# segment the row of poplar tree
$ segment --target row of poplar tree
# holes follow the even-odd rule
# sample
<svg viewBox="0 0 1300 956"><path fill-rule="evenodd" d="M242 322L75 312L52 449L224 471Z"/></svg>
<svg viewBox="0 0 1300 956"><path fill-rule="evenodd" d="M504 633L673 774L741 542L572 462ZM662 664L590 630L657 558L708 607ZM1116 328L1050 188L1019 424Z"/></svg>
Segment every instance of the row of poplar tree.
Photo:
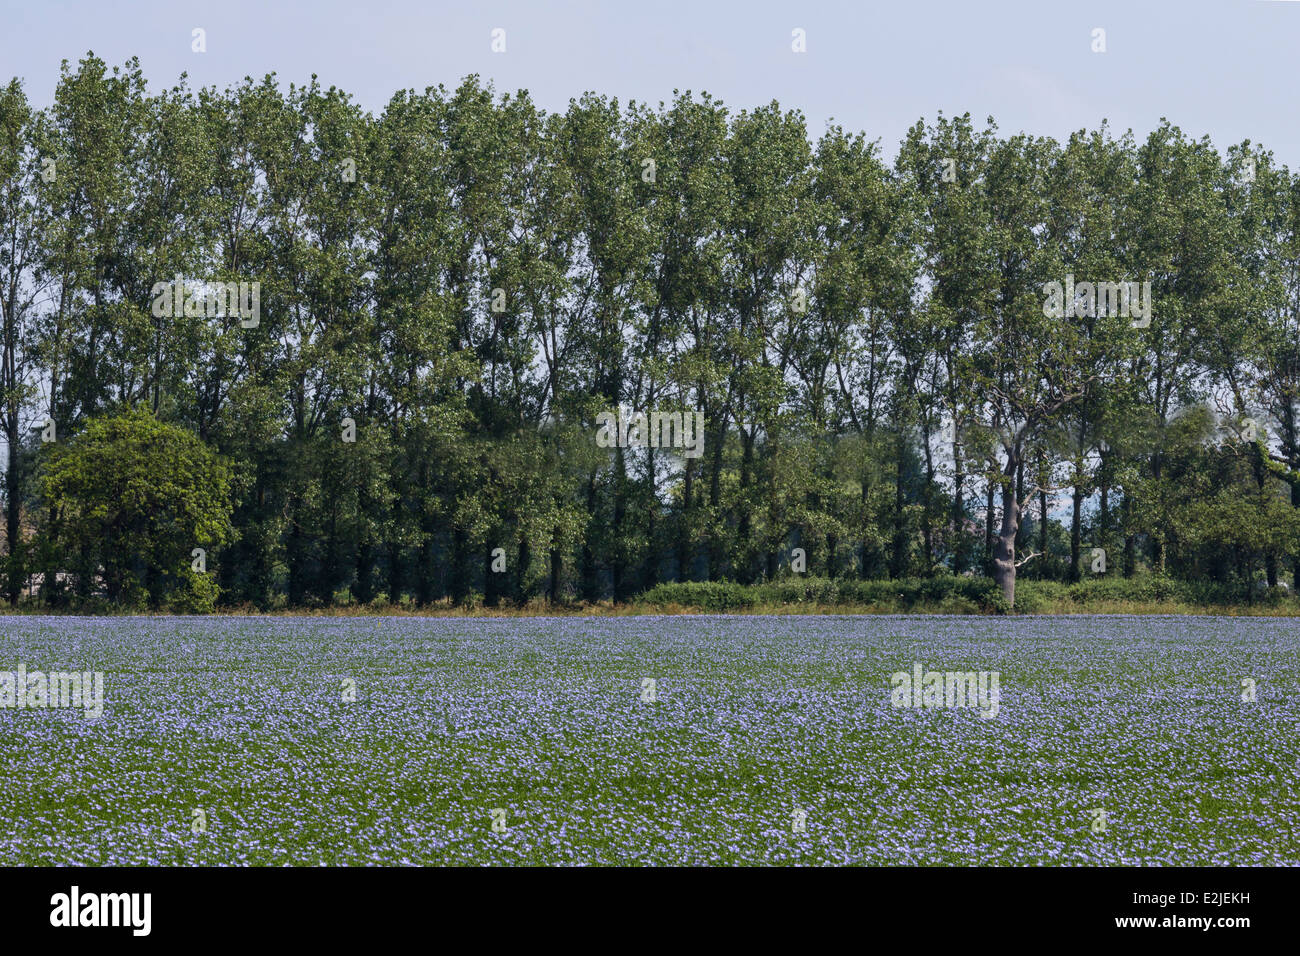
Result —
<svg viewBox="0 0 1300 956"><path fill-rule="evenodd" d="M456 90L400 91L375 115L340 90L248 80L231 89L149 91L135 60L112 70L91 54L63 70L51 107L34 110L17 80L0 93L0 439L5 440L6 596L77 566L84 593L112 562L133 561L133 581L162 581L202 545L226 601L268 605L376 599L628 598L661 580L761 580L789 573L792 548L803 548L809 574L871 578L990 573L1008 590L1018 574L1069 580L1100 573L1093 548L1106 551L1108 574L1159 572L1201 581L1275 584L1300 568L1300 180L1251 142L1220 151L1165 122L1142 141L1101 128L1057 141L942 116L913 126L890 163L865 135L832 126L812 140L802 114L773 105L733 112L707 95L680 94L658 108L588 93L555 114L468 77ZM71 519L125 520L90 490L64 501L47 463L98 421L129 412L184 429L229 467L228 499L197 541L123 555L119 538L63 534ZM597 414L620 408L704 413L704 452L597 445ZM258 282L259 321L152 313L158 282ZM1085 308L1052 318L1045 283L1151 282L1150 324ZM111 451L92 470L114 471Z"/></svg>

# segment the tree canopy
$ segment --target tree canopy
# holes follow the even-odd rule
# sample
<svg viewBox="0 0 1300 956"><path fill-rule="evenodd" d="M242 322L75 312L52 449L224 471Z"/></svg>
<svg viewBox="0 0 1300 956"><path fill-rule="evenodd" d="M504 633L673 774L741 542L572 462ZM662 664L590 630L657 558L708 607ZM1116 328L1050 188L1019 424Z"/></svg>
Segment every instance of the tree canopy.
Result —
<svg viewBox="0 0 1300 956"><path fill-rule="evenodd" d="M44 457L39 491L50 512L45 545L56 553L47 556L47 562L77 570L77 585L87 592L98 575L109 600L132 606L172 603L209 603L217 594L206 574L206 551L229 541L232 484L228 466L191 431L158 420L147 410L127 410L111 416L91 418L82 431Z"/></svg>
<svg viewBox="0 0 1300 956"><path fill-rule="evenodd" d="M1154 572L1248 588L1300 570L1295 517L1300 501L1300 179L1249 141L1222 152L1166 122L1142 140L1101 127L1058 141L942 115L911 128L891 163L864 134L832 127L811 141L802 114L774 103L734 112L705 93L651 106L587 92L556 114L469 77L456 89L401 90L374 116L341 90L249 79L232 89L149 89L135 60L112 70L93 54L64 69L51 107L33 110L17 80L0 91L0 435L5 440L5 595L12 603L35 574L54 602L61 582L123 602L162 602L185 587L193 548L212 551L205 577L229 601L262 607L376 600L626 599L662 580L761 581L800 571L867 578L989 573L1013 602L1016 575L1061 579ZM643 440L598 445L598 415L702 414L702 453ZM153 307L180 279L192 307Z"/></svg>

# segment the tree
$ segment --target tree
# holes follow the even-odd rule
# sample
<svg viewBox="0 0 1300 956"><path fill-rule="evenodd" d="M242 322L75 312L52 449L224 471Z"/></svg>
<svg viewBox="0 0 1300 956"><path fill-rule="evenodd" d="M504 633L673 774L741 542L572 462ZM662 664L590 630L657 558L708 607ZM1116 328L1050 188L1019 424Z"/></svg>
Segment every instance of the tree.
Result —
<svg viewBox="0 0 1300 956"><path fill-rule="evenodd" d="M943 116L910 129L892 167L865 136L832 126L813 146L802 115L775 103L733 114L707 94L680 93L655 107L588 93L548 116L523 91L501 95L472 75L453 90L400 91L374 116L340 90L249 79L228 90L148 89L136 61L112 69L92 54L62 70L51 107L32 110L17 80L0 92L0 440L6 442L4 598L16 602L28 573L44 568L48 600L69 568L84 595L99 577L125 599L162 600L174 555L120 568L46 476L94 422L136 407L190 434L229 466L230 546L216 570L227 599L262 606L353 600L526 600L535 594L625 601L666 574L750 582L778 575L788 546L802 547L812 573L868 577L988 573L1013 604L1016 574L1081 578L1088 543L1116 554L1110 565L1132 575L1149 566L1199 582L1240 581L1257 562L1270 583L1300 562L1275 499L1284 488L1300 513L1300 180L1249 141L1223 155L1166 123L1140 144L1103 126L1057 142ZM597 446L596 415L617 407L704 415L702 456L667 448ZM261 310L256 328L223 310L152 315L154 288L180 274L189 282L258 282ZM1093 306L1045 313L1048 284L1150 282L1148 322ZM1229 521L1250 514L1260 526L1219 559L1211 553ZM1053 492L1069 489L1070 518L1053 520ZM1228 486L1248 507L1213 501ZM497 548L508 553L507 575L493 569Z"/></svg>
<svg viewBox="0 0 1300 956"><path fill-rule="evenodd" d="M17 603L26 573L26 558L21 523L26 471L30 401L37 391L36 370L32 350L37 299L43 287L38 271L43 237L48 226L48 205L42 202L38 179L51 166L40 164L33 114L16 79L0 92L0 435L6 446L4 497L5 503L5 563L0 587L11 606Z"/></svg>
<svg viewBox="0 0 1300 956"><path fill-rule="evenodd" d="M96 578L101 578L108 600L134 606L159 606L172 599L188 599L212 591L212 585L193 570L195 548L207 551L203 562L230 539L230 470L227 464L187 430L160 422L147 410L137 409L88 420L82 432L67 442L48 445L42 455L41 493L56 518L44 530L50 550L64 566L76 569L82 594L90 591Z"/></svg>

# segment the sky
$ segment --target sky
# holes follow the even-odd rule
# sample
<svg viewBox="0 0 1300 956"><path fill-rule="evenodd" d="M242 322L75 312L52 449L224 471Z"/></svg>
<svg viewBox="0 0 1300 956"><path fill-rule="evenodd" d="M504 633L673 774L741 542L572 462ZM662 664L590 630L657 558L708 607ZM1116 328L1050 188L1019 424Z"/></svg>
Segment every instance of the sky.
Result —
<svg viewBox="0 0 1300 956"><path fill-rule="evenodd" d="M586 91L654 104L672 99L674 90L708 91L734 111L775 101L804 113L814 140L832 122L879 140L887 158L917 119L970 112L978 124L993 115L1002 134L1023 132L1060 138L1108 119L1113 131L1144 135L1166 118L1194 137L1208 136L1220 150L1247 139L1262 144L1291 169L1300 168L1300 92L1295 66L1300 46L1300 3L1295 0L1036 0L934 0L831 2L669 0L433 2L367 0L170 2L0 0L0 78L20 77L34 105L49 105L64 58L74 63L90 50L113 66L136 55L152 90L170 87L186 72L192 86L226 86L274 71L285 83L317 77L349 92L366 108L378 113L396 89L456 84L475 72L504 92L526 89L541 108L556 112ZM205 30L206 52L193 51L193 29ZM804 30L806 53L791 50L795 29ZM495 29L504 30L504 52L492 52ZM1104 30L1105 52L1094 52L1096 29Z"/></svg>

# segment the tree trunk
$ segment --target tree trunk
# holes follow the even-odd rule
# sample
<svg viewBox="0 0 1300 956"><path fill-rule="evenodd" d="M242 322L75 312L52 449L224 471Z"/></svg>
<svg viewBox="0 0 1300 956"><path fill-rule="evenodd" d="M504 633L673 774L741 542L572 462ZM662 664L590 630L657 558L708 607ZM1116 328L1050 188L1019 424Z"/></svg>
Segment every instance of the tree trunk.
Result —
<svg viewBox="0 0 1300 956"><path fill-rule="evenodd" d="M356 589L354 597L358 603L369 604L373 598L373 579L374 553L372 545L368 538L363 538L358 545L356 560Z"/></svg>
<svg viewBox="0 0 1300 956"><path fill-rule="evenodd" d="M1039 548L1040 554L1037 578L1046 579L1048 575L1048 511L1049 505L1046 487L1048 477L1045 473L1046 467L1043 453L1039 452L1039 471L1042 484L1039 496Z"/></svg>
<svg viewBox="0 0 1300 956"><path fill-rule="evenodd" d="M737 524L736 565L733 570L736 580L742 584L748 585L754 582L755 570L751 547L752 527L748 490L753 481L753 449L756 426L752 425L739 427L740 438L742 446L742 457L739 478L740 493L737 497L737 506L740 511Z"/></svg>
<svg viewBox="0 0 1300 956"><path fill-rule="evenodd" d="M1110 488L1108 482L1104 455L1100 472L1101 479L1100 492L1099 515L1098 520L1100 545L1109 555L1111 547L1111 511L1109 501Z"/></svg>
<svg viewBox="0 0 1300 956"><path fill-rule="evenodd" d="M627 562L624 527L626 516L626 462L623 449L620 445L615 450L614 496L613 507L613 551L611 563L613 598L615 603L621 603L626 599L627 577Z"/></svg>
<svg viewBox="0 0 1300 956"><path fill-rule="evenodd" d="M1073 489L1072 498L1071 543L1071 557L1069 577L1070 582L1078 582L1081 578L1080 560L1081 544L1081 510L1083 499L1082 489L1076 484Z"/></svg>
<svg viewBox="0 0 1300 956"><path fill-rule="evenodd" d="M5 571L5 586L6 598L11 606L16 606L21 592L24 573L23 546L21 539L20 514L21 491L20 486L20 468L17 417L16 412L11 415L6 429L8 445L6 481L6 531L7 559Z"/></svg>
<svg viewBox="0 0 1300 956"><path fill-rule="evenodd" d="M717 536L717 522L719 514L721 495L722 452L726 433L726 422L722 421L718 428L712 455L709 494L710 510L713 516L714 526L711 530L708 548L708 581L716 581L721 578L723 570L723 561L722 546Z"/></svg>
<svg viewBox="0 0 1300 956"><path fill-rule="evenodd" d="M1157 573L1163 573L1165 569L1165 545L1162 537L1163 529L1159 524L1151 536L1153 570ZM1158 453L1152 457L1152 468L1155 488L1159 491L1162 472L1162 456Z"/></svg>
<svg viewBox="0 0 1300 956"><path fill-rule="evenodd" d="M952 444L954 468L953 531L953 569L955 574L961 575L967 568L967 560L964 495L964 481L965 477L963 469L960 440L957 434L957 428L954 423L954 438Z"/></svg>
<svg viewBox="0 0 1300 956"><path fill-rule="evenodd" d="M584 601L594 602L600 597L595 555L591 545L592 526L590 522L584 531L581 553L581 591ZM591 523L595 521L596 495L596 476L594 470L589 476L587 487L587 513Z"/></svg>
<svg viewBox="0 0 1300 956"><path fill-rule="evenodd" d="M879 567L880 559L877 548L864 538L860 541L861 557L859 575L862 580L870 579L872 572ZM863 504L863 512L867 514L867 507L869 503L872 471L868 470L862 479L861 499ZM1300 561L1296 565L1300 569ZM1300 574L1299 569L1296 574Z"/></svg>
<svg viewBox="0 0 1300 956"><path fill-rule="evenodd" d="M1022 504L1025 500L1024 471L1024 460L1022 456L1018 461L1015 476L1015 499L1018 505ZM1025 539L1025 529L1021 527L1018 520L1017 538L1015 543L1018 550L1027 550L1029 546Z"/></svg>
<svg viewBox="0 0 1300 956"><path fill-rule="evenodd" d="M932 519L932 497L934 489L934 471L933 458L928 427L923 419L922 427L923 433L923 444L926 466L926 481L922 514L923 518L922 533L925 555L922 572L925 577L932 576L934 557Z"/></svg>
<svg viewBox="0 0 1300 956"><path fill-rule="evenodd" d="M518 547L515 576L514 599L516 604L521 607L527 604L529 596L528 578L531 572L532 557L530 544L527 535L525 534L520 537Z"/></svg>
<svg viewBox="0 0 1300 956"><path fill-rule="evenodd" d="M290 607L301 607L305 601L307 587L305 561L305 549L300 521L302 508L298 494L292 494L289 499L289 532L286 548L286 556L288 567L288 602Z"/></svg>
<svg viewBox="0 0 1300 956"><path fill-rule="evenodd" d="M994 549L994 508L996 483L991 480L987 483L984 551L984 562L987 570L991 572Z"/></svg>
<svg viewBox="0 0 1300 956"><path fill-rule="evenodd" d="M1014 608L1016 574L1015 559L1017 534L1019 530L1019 503L1017 499L1016 476L1021 462L1018 450L1009 453L1002 480L1002 521L997 539L993 562L994 578L1009 608Z"/></svg>
<svg viewBox="0 0 1300 956"><path fill-rule="evenodd" d="M895 579L903 577L906 572L906 542L904 473L905 431L900 427L897 438L896 447L897 452L896 460L895 501L894 527L890 576Z"/></svg>
<svg viewBox="0 0 1300 956"><path fill-rule="evenodd" d="M557 545L560 539L560 529L556 528L553 535L549 558L549 580L548 591L549 601L553 604L558 603L562 566L562 557L560 549Z"/></svg>
<svg viewBox="0 0 1300 956"><path fill-rule="evenodd" d="M694 459L686 459L683 481L683 493L681 509L679 513L675 546L677 569L676 580L680 582L688 581L692 578L691 515L692 491L694 472Z"/></svg>
<svg viewBox="0 0 1300 956"><path fill-rule="evenodd" d="M493 553L496 549L497 545L494 539L489 539L486 543L483 568L484 568L484 607L496 607L499 603L500 593L499 580L501 572L493 570Z"/></svg>
<svg viewBox="0 0 1300 956"><path fill-rule="evenodd" d="M1292 557L1293 565L1293 587L1296 593L1300 593L1300 552ZM1300 508L1300 483L1296 483L1291 486L1291 502L1294 508Z"/></svg>
<svg viewBox="0 0 1300 956"><path fill-rule="evenodd" d="M388 561L386 588L389 602L395 605L401 601L405 579L403 546L400 541L400 530L403 526L404 505L400 487L396 487L392 510L392 535L387 543Z"/></svg>

